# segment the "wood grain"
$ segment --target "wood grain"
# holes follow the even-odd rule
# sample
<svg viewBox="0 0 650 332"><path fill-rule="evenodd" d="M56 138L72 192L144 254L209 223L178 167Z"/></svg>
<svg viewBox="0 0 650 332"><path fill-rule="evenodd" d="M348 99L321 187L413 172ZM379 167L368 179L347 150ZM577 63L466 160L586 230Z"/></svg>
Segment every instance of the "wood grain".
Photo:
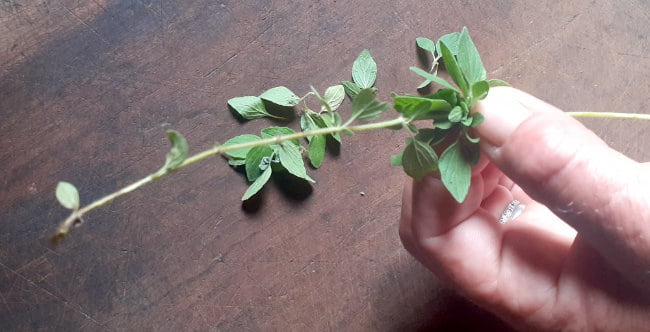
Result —
<svg viewBox="0 0 650 332"><path fill-rule="evenodd" d="M84 203L127 184L160 167L168 148L164 132L171 127L185 134L194 152L241 133L254 133L270 123L266 120L238 123L227 110L226 101L233 96L254 95L280 84L305 94L310 84L321 90L348 78L353 60L362 49L370 49L379 66L379 97L387 99L391 91L410 94L421 81L407 69L418 63L414 40L418 35L433 38L468 25L491 77L498 77L568 110L648 112L650 101L649 3L638 0L551 2L498 0L489 2L355 1L180 1L70 0L44 1L0 0L0 163L0 330L451 330L504 330L508 327L444 287L409 256L400 244L397 234L403 173L389 166L389 156L402 149L403 134L388 131L349 136L338 154L329 154L321 170L309 172L318 183L312 188L277 180L265 190L254 212L244 208L239 200L247 181L219 158L188 168L95 212L65 241L52 249L44 240L66 214L54 199L54 188L60 179L78 186ZM647 124L610 120L584 121L611 145L638 160L650 160Z"/></svg>

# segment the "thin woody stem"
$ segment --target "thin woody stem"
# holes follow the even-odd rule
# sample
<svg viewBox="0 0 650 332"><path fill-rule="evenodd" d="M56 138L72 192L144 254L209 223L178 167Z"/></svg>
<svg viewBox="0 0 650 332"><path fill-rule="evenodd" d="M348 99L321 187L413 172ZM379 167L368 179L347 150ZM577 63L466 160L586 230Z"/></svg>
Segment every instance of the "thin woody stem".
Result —
<svg viewBox="0 0 650 332"><path fill-rule="evenodd" d="M139 180L123 188L94 201L86 206L72 212L70 216L63 221L60 225L57 232L56 237L61 237L68 233L72 226L80 222L83 215L94 209L102 206L121 196L129 193L139 188L179 169L213 156L236 150L247 149L259 146L264 146L272 144L279 144L283 142L298 139L314 136L333 134L344 132L358 132L404 125L407 124L407 119L400 117L390 120L353 126L346 126L346 125L324 128L308 131L299 132L292 134L277 136L252 142L229 145L218 145L212 148L198 153L185 159L184 162L174 169L162 169Z"/></svg>

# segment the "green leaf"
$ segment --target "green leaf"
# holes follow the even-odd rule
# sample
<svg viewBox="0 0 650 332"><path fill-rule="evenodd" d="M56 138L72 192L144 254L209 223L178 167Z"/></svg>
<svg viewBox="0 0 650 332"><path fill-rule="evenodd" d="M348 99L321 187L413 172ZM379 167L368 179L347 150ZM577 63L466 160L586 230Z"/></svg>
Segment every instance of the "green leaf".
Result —
<svg viewBox="0 0 650 332"><path fill-rule="evenodd" d="M465 138L468 142L475 143L479 143L480 139L480 137L478 137L474 138L469 135L468 131L465 130L464 133Z"/></svg>
<svg viewBox="0 0 650 332"><path fill-rule="evenodd" d="M402 156L402 165L406 174L418 181L427 174L436 170L438 158L434 151L429 144L420 141L416 139L408 138L407 143Z"/></svg>
<svg viewBox="0 0 650 332"><path fill-rule="evenodd" d="M450 122L448 119L444 119L442 120L438 120L434 122L434 126L437 128L442 129L444 130L449 129L453 126L454 123Z"/></svg>
<svg viewBox="0 0 650 332"><path fill-rule="evenodd" d="M330 112L337 110L343 101L345 96L345 90L343 85L336 85L330 87L326 89L324 96L324 104L321 111L325 111L326 110Z"/></svg>
<svg viewBox="0 0 650 332"><path fill-rule="evenodd" d="M457 106L454 106L450 112L449 111L448 119L450 122L455 123L460 122L463 118L463 111L461 107Z"/></svg>
<svg viewBox="0 0 650 332"><path fill-rule="evenodd" d="M441 99L432 99L414 96L393 96L394 107L396 111L402 114L407 118L411 120L433 119L437 117L440 118L444 116L451 109L451 105L446 101Z"/></svg>
<svg viewBox="0 0 650 332"><path fill-rule="evenodd" d="M469 92L469 89L467 81L464 75L459 66L455 57L444 42L441 42L441 52L444 63L445 68L454 81L460 88L464 96L468 96Z"/></svg>
<svg viewBox="0 0 650 332"><path fill-rule="evenodd" d="M464 126L470 126L473 120L471 116L467 116L463 118L462 117L461 124Z"/></svg>
<svg viewBox="0 0 650 332"><path fill-rule="evenodd" d="M431 40L429 38L421 37L417 37L416 40L417 46L423 49L435 54L436 48L435 43Z"/></svg>
<svg viewBox="0 0 650 332"><path fill-rule="evenodd" d="M403 166L402 162L403 156L403 152L399 153L399 154L391 156L391 158L390 160L391 166Z"/></svg>
<svg viewBox="0 0 650 332"><path fill-rule="evenodd" d="M67 182L62 181L58 183L56 188L55 195L60 204L67 209L76 210L78 209L80 204L79 195L77 190L75 186Z"/></svg>
<svg viewBox="0 0 650 332"><path fill-rule="evenodd" d="M438 91L432 94L425 96L425 98L434 99L441 99L446 101L451 105L457 105L459 97L458 92L456 89L439 89Z"/></svg>
<svg viewBox="0 0 650 332"><path fill-rule="evenodd" d="M247 200L260 191L270 178L272 173L272 167L267 167L261 174L249 187L244 194L241 199L243 201Z"/></svg>
<svg viewBox="0 0 650 332"><path fill-rule="evenodd" d="M260 167L265 156L266 157L271 158L275 152L268 146L259 146L253 148L247 153L245 161L245 168L247 177L249 181L254 181L262 174L262 170Z"/></svg>
<svg viewBox="0 0 650 332"><path fill-rule="evenodd" d="M415 139L419 141L430 145L433 140L435 139L436 135L436 133L441 130L436 130L432 128L424 128L419 130L419 131L415 137Z"/></svg>
<svg viewBox="0 0 650 332"><path fill-rule="evenodd" d="M348 81L343 81L342 84L344 88L345 93L351 97L353 99L355 99L361 89L358 85L352 82Z"/></svg>
<svg viewBox="0 0 650 332"><path fill-rule="evenodd" d="M352 69L352 77L354 82L362 89L369 88L373 86L376 79L377 73L377 66L369 51L364 49L354 62Z"/></svg>
<svg viewBox="0 0 650 332"><path fill-rule="evenodd" d="M391 108L388 103L383 103L376 100L373 90L368 88L369 89L363 89L359 94L353 101L352 106L352 118L358 120L366 121L375 119L379 117L381 113Z"/></svg>
<svg viewBox="0 0 650 332"><path fill-rule="evenodd" d="M325 127L331 127L340 126L342 122L340 114L337 112L331 114L324 114L320 115L320 117L325 125ZM341 137L339 133L333 133L335 134L331 134L331 135L337 142L341 143Z"/></svg>
<svg viewBox="0 0 650 332"><path fill-rule="evenodd" d="M245 159L239 159L233 158L228 160L228 164L232 166L240 166L245 165Z"/></svg>
<svg viewBox="0 0 650 332"><path fill-rule="evenodd" d="M461 34L462 33L456 32L452 32L454 33L447 34L438 39L437 46L437 50L440 51L440 44L444 42L454 56L458 55L459 49L458 44L459 46L459 41Z"/></svg>
<svg viewBox="0 0 650 332"><path fill-rule="evenodd" d="M266 117L279 118L276 116L272 115L266 111L265 107L262 101L259 97L253 96L246 96L240 97L232 98L228 100L228 105L233 108L236 112L244 118L249 120L259 118Z"/></svg>
<svg viewBox="0 0 650 332"><path fill-rule="evenodd" d="M410 67L410 70L414 72L424 78L440 85L453 90L457 90L455 87L448 82L442 78L427 72L417 67Z"/></svg>
<svg viewBox="0 0 650 332"><path fill-rule="evenodd" d="M258 136L250 134L243 134L245 135L240 135L232 138L225 142L222 146L225 146L241 144L259 141L261 138ZM233 158L240 159L245 159L247 154L251 148L242 149L234 150L226 152L227 155Z"/></svg>
<svg viewBox="0 0 650 332"><path fill-rule="evenodd" d="M287 127L268 127L261 130L261 135L263 139L278 137L276 136L281 136L294 134L297 133L293 130ZM295 139L288 141L295 145L298 146L300 145L299 139Z"/></svg>
<svg viewBox="0 0 650 332"><path fill-rule="evenodd" d="M178 132L174 130L168 130L167 132L168 138L172 146L170 150L166 155L166 160L164 168L170 170L175 169L181 165L187 157L188 153L188 144L184 137Z"/></svg>
<svg viewBox="0 0 650 332"><path fill-rule="evenodd" d="M455 142L446 149L441 156L439 162L439 167L441 175L441 179L444 185L457 202L461 203L465 200L470 186L471 178L471 168L470 164L464 157L458 142Z"/></svg>
<svg viewBox="0 0 650 332"><path fill-rule="evenodd" d="M270 89L261 94L260 99L265 100L277 105L288 107L292 107L298 104L301 99L290 90L283 86L278 86Z"/></svg>
<svg viewBox="0 0 650 332"><path fill-rule="evenodd" d="M457 57L459 66L466 78L469 84L471 84L486 79L486 71L481 60L479 53L469 35L467 28L465 27L462 31L458 44L459 49Z"/></svg>
<svg viewBox="0 0 650 332"><path fill-rule="evenodd" d="M484 116L480 113L474 113L472 116L472 122L470 126L474 128L481 124L484 120Z"/></svg>
<svg viewBox="0 0 650 332"><path fill-rule="evenodd" d="M484 99L488 94L489 88L489 84L486 80L482 80L472 84L472 89L471 87L472 92L473 102L475 103L476 101Z"/></svg>
<svg viewBox="0 0 650 332"><path fill-rule="evenodd" d="M308 155L311 165L315 168L319 168L324 160L326 144L326 139L324 135L313 136L309 143L308 150Z"/></svg>
<svg viewBox="0 0 650 332"><path fill-rule="evenodd" d="M487 81L490 87L504 86L508 86L508 87L512 86L507 82L499 79L489 79Z"/></svg>
<svg viewBox="0 0 650 332"><path fill-rule="evenodd" d="M280 160L281 165L290 173L298 177L306 180L312 182L316 182L306 174L306 170L302 156L299 149L296 145L290 144L282 144L278 150L278 156Z"/></svg>

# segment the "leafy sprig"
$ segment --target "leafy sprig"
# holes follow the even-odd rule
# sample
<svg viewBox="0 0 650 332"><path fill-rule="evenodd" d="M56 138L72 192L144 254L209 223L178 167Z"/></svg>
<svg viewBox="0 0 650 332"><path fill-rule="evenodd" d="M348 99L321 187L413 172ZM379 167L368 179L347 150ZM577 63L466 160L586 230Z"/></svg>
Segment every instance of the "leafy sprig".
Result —
<svg viewBox="0 0 650 332"><path fill-rule="evenodd" d="M274 87L256 96L237 97L228 100L229 107L244 120L263 118L283 119L282 115L274 114L272 105L294 111L299 108L300 132L288 127L273 126L262 129L260 135L244 134L229 139L223 144L215 144L212 148L190 156L188 143L179 132L172 130L167 132L171 147L163 165L159 170L117 191L81 207L78 190L69 182L58 182L56 197L62 206L72 211L60 225L54 239L58 239L68 233L72 226L80 224L86 213L179 169L215 155L223 155L231 166L243 170L250 185L243 195L242 200L249 199L259 193L275 172L285 172L305 181L315 182L308 174L305 162L306 158L313 168L320 168L325 158L327 144L342 144L341 135L384 128L396 130L405 129L408 134L403 152L390 158L391 165L402 167L406 174L418 181L431 172L439 172L442 182L454 199L462 203L468 194L471 178L471 167L477 164L480 156L479 139L471 136L471 130L483 121L483 115L471 111L475 104L486 97L491 87L509 84L497 79L488 79L479 54L466 28L459 32L454 32L443 36L435 42L425 37L416 38L417 46L431 53L433 58L430 70L426 71L412 66L411 71L426 79L418 88L434 83L443 87L432 94L423 96L391 94L393 105L377 100L374 86L377 75L377 65L368 50L362 51L352 65L351 80L328 87L322 95L313 87L301 98L285 86ZM574 112L572 116L650 119L650 115L637 114ZM339 110L347 94L352 100L351 111L346 120ZM310 109L305 101L309 98L316 98L321 105L318 111ZM395 118L376 122L391 107L396 111ZM439 76L438 71L442 63L454 84ZM438 157L436 149L443 151Z"/></svg>

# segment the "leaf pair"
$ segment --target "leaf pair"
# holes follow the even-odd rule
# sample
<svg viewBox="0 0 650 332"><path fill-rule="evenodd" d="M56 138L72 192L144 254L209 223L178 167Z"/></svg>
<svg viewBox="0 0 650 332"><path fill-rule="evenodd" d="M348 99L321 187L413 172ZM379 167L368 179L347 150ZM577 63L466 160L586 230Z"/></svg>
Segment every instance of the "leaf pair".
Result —
<svg viewBox="0 0 650 332"><path fill-rule="evenodd" d="M315 181L307 175L300 149L301 149L298 139L281 142L278 144L271 144L228 151L226 154L230 158L229 163L234 166L244 166L248 180L253 182L244 194L241 200L247 200L258 192L268 181L273 171L286 171L295 176L311 182ZM262 140L295 133L292 129L285 127L271 127L261 130L261 137L249 134L242 135L232 138L225 142L223 146L251 143Z"/></svg>
<svg viewBox="0 0 650 332"><path fill-rule="evenodd" d="M228 105L244 118L248 120L265 117L269 117L278 119L282 118L268 112L264 104L264 101L277 105L285 107L291 107L295 106L300 102L300 98L287 88L283 86L279 86L268 90L258 96L245 96L232 98L228 100Z"/></svg>

